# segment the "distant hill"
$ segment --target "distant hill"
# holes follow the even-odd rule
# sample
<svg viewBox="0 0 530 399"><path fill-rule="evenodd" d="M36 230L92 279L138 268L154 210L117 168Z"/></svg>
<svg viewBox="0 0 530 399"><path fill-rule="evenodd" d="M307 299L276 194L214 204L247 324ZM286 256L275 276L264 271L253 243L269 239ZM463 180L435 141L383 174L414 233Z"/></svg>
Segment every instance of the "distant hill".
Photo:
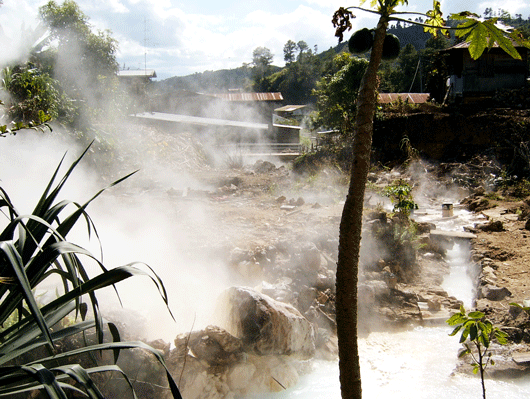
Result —
<svg viewBox="0 0 530 399"><path fill-rule="evenodd" d="M226 91L227 89L244 86L250 77L250 69L245 67L239 67L239 68L227 70L207 71L190 75L172 77L157 83L158 87L161 91L182 90L187 90L197 92L209 92L216 89L220 91Z"/></svg>
<svg viewBox="0 0 530 399"><path fill-rule="evenodd" d="M177 90L186 90L198 92L225 92L230 89L239 89L250 90L252 75L252 69L248 66L242 66L234 69L227 69L215 71L208 71L180 77L173 77L157 82L157 89L162 92ZM400 39L402 47L410 43L418 50L425 48L425 42L429 39L430 35L424 32L422 27L413 25L406 27L401 26L390 28L388 32L394 34ZM334 47L322 52L318 54L319 58L323 59L329 56L331 52L337 54L343 51L347 51L347 38L346 41L338 44ZM277 72L283 68L278 67L273 67L272 72Z"/></svg>
<svg viewBox="0 0 530 399"><path fill-rule="evenodd" d="M416 25L409 26L404 28L399 25L397 27L393 27L387 30L388 33L396 35L400 39L401 47L402 49L408 44L412 44L417 51L421 50L425 48L425 44L428 39L432 37L429 33L424 32L423 27Z"/></svg>
<svg viewBox="0 0 530 399"><path fill-rule="evenodd" d="M158 91L165 92L175 90L186 90L198 92L225 92L229 89L236 89L250 90L252 77L252 68L249 66L242 66L234 69L213 71L208 71L180 77L174 77L166 79L156 83ZM404 25L398 24L388 28L388 33L395 34L400 40L402 49L408 44L412 44L417 51L424 49L427 41L432 35L424 32L423 27L409 24ZM349 32L344 41L329 49L318 54L318 56L322 61L334 53L337 54L343 51L347 51L347 42L352 32ZM530 36L530 16L528 20L523 19L520 17L516 19L502 19L506 24L527 32ZM282 70L280 67L272 67L272 73ZM454 24L456 21L448 21L449 25ZM316 79L321 78L318 75Z"/></svg>
<svg viewBox="0 0 530 399"><path fill-rule="evenodd" d="M208 71L180 77L173 77L157 82L158 90L165 92L173 90L186 90L196 92L203 92L214 93L225 92L231 89L249 89L251 84L252 72L251 67L245 66L232 69L226 69L215 71ZM282 68L273 66L271 71L276 72Z"/></svg>

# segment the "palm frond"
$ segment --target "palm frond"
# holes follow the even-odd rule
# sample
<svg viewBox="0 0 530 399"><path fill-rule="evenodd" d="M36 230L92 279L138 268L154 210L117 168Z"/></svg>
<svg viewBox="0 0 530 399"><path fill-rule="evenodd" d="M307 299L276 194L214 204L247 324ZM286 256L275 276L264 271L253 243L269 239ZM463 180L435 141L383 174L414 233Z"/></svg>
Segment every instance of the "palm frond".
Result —
<svg viewBox="0 0 530 399"><path fill-rule="evenodd" d="M104 342L104 322L96 295L97 290L112 286L117 293L116 284L133 276L148 276L155 285L170 314L167 292L161 279L149 265L146 272L133 263L107 270L102 261L80 246L67 241L66 237L80 221L84 219L90 239L92 233L96 236L102 253L98 232L85 208L105 191L136 173L132 172L99 191L83 204L65 200L57 201L59 194L76 167L89 150L90 144L60 178L60 171L66 155L62 158L30 215L20 215L5 190L0 186L0 212L7 220L0 236L0 397L40 390L50 398L66 398L69 390L90 398L101 399L103 395L90 376L94 373L111 372L120 372L127 382L135 398L134 390L127 376L115 365L84 368L78 365L64 364L74 357L82 355L94 355L103 351L112 351L114 363L118 361L121 351L126 349L141 348L153 354L166 371L166 377L174 399L182 397L160 353L142 342L121 342L119 331L113 323L107 323L113 342ZM52 276L60 276L63 289L57 298L45 304L40 304L34 293L41 283ZM55 343L73 337L81 333L85 345L62 353L56 353ZM96 276L90 278L82 261L86 258L95 262L101 270ZM88 295L93 313L92 320L84 320L89 307L82 299ZM76 323L63 328L60 323L75 312ZM95 329L96 343L86 342L86 334ZM42 348L47 350L48 356L42 358ZM72 211L63 218L63 214L73 206Z"/></svg>

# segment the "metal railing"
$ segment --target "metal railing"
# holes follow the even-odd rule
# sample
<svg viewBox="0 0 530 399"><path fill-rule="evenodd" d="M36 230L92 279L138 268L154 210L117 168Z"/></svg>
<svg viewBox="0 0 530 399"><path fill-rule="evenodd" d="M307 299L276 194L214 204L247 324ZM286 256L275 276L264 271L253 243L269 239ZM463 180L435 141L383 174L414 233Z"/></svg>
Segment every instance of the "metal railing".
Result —
<svg viewBox="0 0 530 399"><path fill-rule="evenodd" d="M264 154L268 155L279 154L283 154L287 155L292 154L300 154L301 150L301 144L297 143L240 143L236 144L228 145L224 145L221 147L228 151L233 151L237 153L244 154Z"/></svg>

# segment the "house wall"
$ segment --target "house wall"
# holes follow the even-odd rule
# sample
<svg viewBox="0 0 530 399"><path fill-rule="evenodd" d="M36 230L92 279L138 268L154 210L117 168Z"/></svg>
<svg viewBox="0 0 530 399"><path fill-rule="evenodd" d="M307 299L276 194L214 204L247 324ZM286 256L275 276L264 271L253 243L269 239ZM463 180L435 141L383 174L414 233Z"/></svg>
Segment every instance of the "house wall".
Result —
<svg viewBox="0 0 530 399"><path fill-rule="evenodd" d="M290 144L300 144L300 128L296 127L282 126L278 125L274 125L275 141L279 143Z"/></svg>
<svg viewBox="0 0 530 399"><path fill-rule="evenodd" d="M466 48L452 54L450 60L452 67L451 81L456 94L483 94L492 93L500 89L515 89L523 87L526 83L528 75L526 67L527 63L527 51L522 51L522 60L515 59L500 49L493 49L486 53L476 60L472 59Z"/></svg>

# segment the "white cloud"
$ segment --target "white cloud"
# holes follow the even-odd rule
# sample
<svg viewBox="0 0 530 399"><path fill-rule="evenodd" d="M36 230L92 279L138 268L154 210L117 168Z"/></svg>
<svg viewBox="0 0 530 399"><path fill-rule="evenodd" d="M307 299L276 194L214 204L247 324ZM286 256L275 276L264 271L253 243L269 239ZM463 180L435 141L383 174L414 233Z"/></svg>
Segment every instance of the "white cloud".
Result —
<svg viewBox="0 0 530 399"><path fill-rule="evenodd" d="M240 2L236 0L226 0L222 3L205 0L77 0L78 5L97 29L110 29L113 35L119 42L118 61L132 68L143 68L146 51L148 67L156 69L160 78L226 68L234 68L251 61L253 49L259 46L268 47L275 56L274 63L283 66L283 47L287 40L304 40L311 48L316 44L321 52L338 43L331 22L332 14L340 6L359 6L359 0L270 0L266 2ZM36 25L38 8L48 0L5 0L0 13L0 24L10 37L16 36L23 20L28 25ZM530 12L530 3L518 0L470 2L463 0L442 0L442 10L445 15L467 9L481 14L487 6L493 9L504 8L512 14L521 13L526 20ZM377 15L355 10L357 17L352 22L354 31L362 27L374 27L377 22ZM401 10L424 12L432 8L432 0L415 0ZM369 0L363 6L369 7Z"/></svg>

